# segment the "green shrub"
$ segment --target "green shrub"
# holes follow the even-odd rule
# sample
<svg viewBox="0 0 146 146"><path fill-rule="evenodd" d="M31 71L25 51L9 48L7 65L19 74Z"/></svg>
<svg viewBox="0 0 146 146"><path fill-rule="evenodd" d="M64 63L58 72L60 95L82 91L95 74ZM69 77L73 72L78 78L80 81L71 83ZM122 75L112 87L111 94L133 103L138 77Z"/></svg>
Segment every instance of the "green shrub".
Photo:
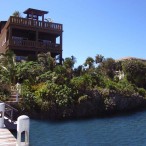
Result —
<svg viewBox="0 0 146 146"><path fill-rule="evenodd" d="M141 96L146 97L146 90L143 88L138 88L138 92Z"/></svg>
<svg viewBox="0 0 146 146"><path fill-rule="evenodd" d="M94 80L95 82L95 80L91 74L87 74L87 73L83 75L78 77L74 77L71 81L71 85L77 89L81 91L85 91L85 90L93 88L93 87L95 84Z"/></svg>
<svg viewBox="0 0 146 146"><path fill-rule="evenodd" d="M0 99L1 101L5 101L9 99L7 98L9 98L11 93L10 92L10 88L8 84L0 84Z"/></svg>
<svg viewBox="0 0 146 146"><path fill-rule="evenodd" d="M118 93L122 94L126 96L130 96L136 93L137 93L136 88L136 86L135 85L130 83L125 79L124 79L122 80L121 80L118 82L116 88L117 86L117 89Z"/></svg>
<svg viewBox="0 0 146 146"><path fill-rule="evenodd" d="M115 78L114 77L114 72L116 68L115 60L111 58L108 58L104 60L100 65L101 66L99 66L102 73L103 74L110 78L111 79Z"/></svg>
<svg viewBox="0 0 146 146"><path fill-rule="evenodd" d="M123 64L123 68L125 75L126 73L127 80L133 84L134 84L139 87L143 87L141 88L145 87L146 83L146 64L141 61L135 60L128 60L130 61L125 61Z"/></svg>
<svg viewBox="0 0 146 146"><path fill-rule="evenodd" d="M37 103L39 103L41 99L43 103L44 102L48 101L53 102L59 106L63 106L65 107L71 104L72 104L73 101L72 96L72 92L71 88L70 88L65 85L58 85L54 83L50 82L48 82L35 91L35 99Z"/></svg>
<svg viewBox="0 0 146 146"><path fill-rule="evenodd" d="M29 111L33 110L35 108L34 93L32 90L29 80L25 80L23 84L21 85L22 87L21 88L22 90L21 95L23 99L22 102L21 106L24 106L20 108L23 108Z"/></svg>
<svg viewBox="0 0 146 146"><path fill-rule="evenodd" d="M111 90L116 90L117 88L116 87L116 83L110 80L107 80L106 83L106 88L110 89Z"/></svg>

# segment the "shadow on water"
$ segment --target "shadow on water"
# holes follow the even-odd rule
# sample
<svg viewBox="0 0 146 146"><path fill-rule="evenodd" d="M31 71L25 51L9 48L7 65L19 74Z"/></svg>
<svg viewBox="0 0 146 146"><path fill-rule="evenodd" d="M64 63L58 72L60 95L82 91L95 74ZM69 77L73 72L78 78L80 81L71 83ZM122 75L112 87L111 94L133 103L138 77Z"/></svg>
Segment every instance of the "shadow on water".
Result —
<svg viewBox="0 0 146 146"><path fill-rule="evenodd" d="M144 127L146 127L145 120L146 110L144 109L139 109L141 110L137 110L113 113L108 113L105 115L97 117L87 118L59 120L39 120L30 118L30 146L48 146L46 145L55 146L63 145L72 146L78 146L76 145L83 146L95 146L93 145L102 146L115 146L115 142L119 145L130 145L131 142L133 146L144 145L139 142L144 142L142 143L146 144L145 137L144 133L146 133L146 131ZM16 131L12 131L12 132L16 138L17 134ZM141 128L141 124L142 126L144 128Z"/></svg>
<svg viewBox="0 0 146 146"><path fill-rule="evenodd" d="M146 108L142 108L138 109L133 109L133 110L118 112L120 111L112 113L107 113L99 116L91 117L76 118L64 119L55 120L54 118L54 120L50 119L52 120L48 119L36 119L33 118L31 119L41 123L42 122L46 123L47 125L47 123L55 125L53 124L64 124L70 122L81 122L86 121L84 122L89 121L95 120L99 119L97 120L108 119L117 118L128 117L132 116L138 114L136 113L145 112L146 110Z"/></svg>
<svg viewBox="0 0 146 146"><path fill-rule="evenodd" d="M109 119L121 117L121 118L123 117L127 117L132 116L140 112L145 112L146 110L146 108L141 108L139 109L133 109L133 110L118 112L120 111L116 112L106 113L102 115L93 117L74 118L66 119L58 119L60 120L56 119L58 120L53 119L49 120L51 119L43 119L31 118L29 119L34 120L41 123L42 122L51 124L55 125L54 124L64 123L63 124L70 122L78 122L94 120L98 119L100 120L105 119ZM17 136L17 131L15 130L11 130L11 132L16 138Z"/></svg>

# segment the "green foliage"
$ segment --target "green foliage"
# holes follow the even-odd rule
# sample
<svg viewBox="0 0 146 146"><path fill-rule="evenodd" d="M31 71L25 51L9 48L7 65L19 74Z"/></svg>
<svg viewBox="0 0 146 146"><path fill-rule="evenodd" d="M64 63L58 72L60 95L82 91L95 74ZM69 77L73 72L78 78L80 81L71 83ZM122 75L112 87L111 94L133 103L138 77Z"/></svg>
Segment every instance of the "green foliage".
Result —
<svg viewBox="0 0 146 146"><path fill-rule="evenodd" d="M103 62L104 58L104 56L99 54L95 56L95 60L96 64Z"/></svg>
<svg viewBox="0 0 146 146"><path fill-rule="evenodd" d="M7 83L8 85L10 83L9 76L5 71L0 71L0 83L3 84Z"/></svg>
<svg viewBox="0 0 146 146"><path fill-rule="evenodd" d="M56 73L56 78L55 83L62 85L63 84L68 84L68 80L71 79L68 77L72 76L72 70L69 69L69 72L68 69L67 70L64 66L58 65L54 68L55 75Z"/></svg>
<svg viewBox="0 0 146 146"><path fill-rule="evenodd" d="M98 101L103 105L98 106L105 110L110 111L116 108L116 101L113 95L122 95L122 97L130 97L134 95L141 97L141 96L146 97L146 90L144 89L146 86L146 65L142 62L138 61L118 62L111 58L104 59L103 55L96 55L95 60L91 57L88 57L85 62L85 67L82 65L76 68L73 68L76 60L73 56L71 57L65 58L63 65L55 65L54 60L49 53L43 53L39 54L37 62L32 61L15 63L14 56L10 53L0 58L0 68L1 66L0 75L0 85L9 85L16 80L21 81L22 89L22 95L23 99L21 105L25 110L38 112L42 111L46 113L53 111L57 114L59 113L62 117L69 116L73 110L72 108L77 106L82 107L84 112L86 107L81 105L92 105L88 107L97 106ZM0 99L6 100L10 93L9 94L10 89L0 86ZM115 77L115 71L120 71L125 73L126 77L120 80L116 75ZM95 68L94 63L95 62L99 64ZM98 107L95 108L97 111ZM93 92L96 90L98 92Z"/></svg>
<svg viewBox="0 0 146 146"><path fill-rule="evenodd" d="M101 89L100 87L99 91L102 97L104 104L104 106L105 110L110 111L111 111L116 107L116 103L115 98L110 96L111 92L112 92L114 91L107 88Z"/></svg>
<svg viewBox="0 0 146 146"><path fill-rule="evenodd" d="M45 70L51 70L52 71L55 66L55 62L54 58L51 57L51 53L49 52L45 53L42 53L38 54L37 58L38 56L38 63L41 64L42 68L43 66Z"/></svg>
<svg viewBox="0 0 146 146"><path fill-rule="evenodd" d="M15 11L12 15L16 17L21 17L21 13L19 11Z"/></svg>
<svg viewBox="0 0 146 146"><path fill-rule="evenodd" d="M146 98L146 90L143 88L137 88L139 94L144 97Z"/></svg>
<svg viewBox="0 0 146 146"><path fill-rule="evenodd" d="M22 89L22 94L21 92L23 99L22 103L23 101L23 107L27 109L26 110L30 111L35 108L34 96L34 92L33 94L31 87L31 84L29 80L25 80L21 86L23 87L21 87Z"/></svg>
<svg viewBox="0 0 146 146"><path fill-rule="evenodd" d="M15 69L16 65L15 58L15 54L10 50L9 50L4 54L1 53L0 56L0 70L1 70L0 72L3 77L2 77L4 81L6 77L7 79L6 81L13 84L16 82L16 67Z"/></svg>
<svg viewBox="0 0 146 146"><path fill-rule="evenodd" d="M105 60L101 63L100 64L99 68L100 68L101 73L105 75L111 79L113 79L114 78L115 70L116 72L115 68L116 70L115 60L111 58L106 58L108 59L103 59Z"/></svg>
<svg viewBox="0 0 146 146"><path fill-rule="evenodd" d="M93 83L93 82L92 78L90 74L85 74L79 77L74 77L71 81L71 85L77 89L81 91L84 91L91 88Z"/></svg>
<svg viewBox="0 0 146 146"><path fill-rule="evenodd" d="M123 64L123 68L125 75L126 73L127 80L133 84L134 84L139 87L145 87L146 83L146 64L141 61L133 60L128 60L130 61L125 61Z"/></svg>
<svg viewBox="0 0 146 146"><path fill-rule="evenodd" d="M41 111L46 112L48 112L53 105L52 104L50 101L42 101L41 98L38 102L39 108L40 106Z"/></svg>
<svg viewBox="0 0 146 146"><path fill-rule="evenodd" d="M107 80L105 84L106 84L106 88L112 90L116 90L117 86L117 84L111 80Z"/></svg>
<svg viewBox="0 0 146 146"><path fill-rule="evenodd" d="M63 63L63 67L64 65L66 69L68 68L72 69L75 63L76 62L74 57L72 56L70 59L69 57L65 58L65 59Z"/></svg>
<svg viewBox="0 0 146 146"><path fill-rule="evenodd" d="M130 83L125 79L124 79L120 81L116 84L116 88L117 92L121 94L126 96L130 96L137 92L136 89L135 85Z"/></svg>
<svg viewBox="0 0 146 146"><path fill-rule="evenodd" d="M111 80L107 80L106 78L105 83L105 87L103 87L109 90L107 91L113 91L118 94L120 94L126 96L131 96L138 93L137 90L138 90L135 85L130 83L125 79L119 81L118 83Z"/></svg>
<svg viewBox="0 0 146 146"><path fill-rule="evenodd" d="M42 66L35 62L31 61L27 62L22 62L17 64L16 67L16 75L19 81L20 80L22 81L27 79L31 81L30 82L34 84L35 80L36 82L36 77L42 74L43 73L42 70L43 70Z"/></svg>
<svg viewBox="0 0 146 146"><path fill-rule="evenodd" d="M114 63L116 64L115 65L116 71L119 71L120 70L121 72L122 68L122 61L118 61Z"/></svg>
<svg viewBox="0 0 146 146"><path fill-rule="evenodd" d="M57 65L56 67L55 65L54 71L55 73L65 75L66 73L66 68L65 67L61 65Z"/></svg>
<svg viewBox="0 0 146 146"><path fill-rule="evenodd" d="M56 73L54 72L49 71L45 72L41 74L38 76L37 75L36 81L37 79L37 83L44 82L49 81L47 80L51 81L55 80L56 76Z"/></svg>
<svg viewBox="0 0 146 146"><path fill-rule="evenodd" d="M87 66L88 66L89 69L93 67L94 67L94 62L95 62L93 58L92 57L88 57L85 61L84 65Z"/></svg>
<svg viewBox="0 0 146 146"><path fill-rule="evenodd" d="M71 88L70 88L65 85L58 85L54 83L50 82L48 82L46 83L40 87L39 85L39 87L35 92L35 99L37 103L39 103L41 99L44 102L48 101L53 102L59 106L59 107L64 106L62 107L70 106L68 105L72 104L73 100L72 99L72 92Z"/></svg>
<svg viewBox="0 0 146 146"><path fill-rule="evenodd" d="M68 57L64 59L63 66L64 67L66 71L64 75L70 80L73 76L73 68L76 61L75 57L73 56L70 58ZM62 67L62 69L63 69L63 68Z"/></svg>
<svg viewBox="0 0 146 146"><path fill-rule="evenodd" d="M68 86L65 86L61 87L61 89L59 89L56 95L56 99L57 97L56 102L59 106L65 107L70 106L73 102L72 96L72 92L71 88L66 87Z"/></svg>
<svg viewBox="0 0 146 146"><path fill-rule="evenodd" d="M0 84L0 101L5 101L9 98L10 94L10 89L8 85L9 84Z"/></svg>
<svg viewBox="0 0 146 146"><path fill-rule="evenodd" d="M75 77L80 76L84 74L84 70L82 65L80 65L76 68L74 68L74 73L73 71L74 76L77 76Z"/></svg>

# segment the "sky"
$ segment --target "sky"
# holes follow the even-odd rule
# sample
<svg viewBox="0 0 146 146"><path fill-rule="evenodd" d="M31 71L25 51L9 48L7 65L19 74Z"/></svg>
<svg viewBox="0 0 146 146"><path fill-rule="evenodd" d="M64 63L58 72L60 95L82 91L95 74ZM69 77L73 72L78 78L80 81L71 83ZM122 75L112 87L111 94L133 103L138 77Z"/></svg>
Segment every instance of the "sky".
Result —
<svg viewBox="0 0 146 146"><path fill-rule="evenodd" d="M0 22L8 19L10 15L12 15L14 11L18 11L25 17L23 13L27 8L31 8L48 11L50 12L44 18L51 18L55 23L59 23L63 24L63 58L75 56L77 61L75 66L81 65L84 63L87 57L91 57L95 58L96 54L101 54L106 58L110 58L117 59L130 56L140 58L146 59L146 0L12 0L0 0L1 4L0 13Z"/></svg>

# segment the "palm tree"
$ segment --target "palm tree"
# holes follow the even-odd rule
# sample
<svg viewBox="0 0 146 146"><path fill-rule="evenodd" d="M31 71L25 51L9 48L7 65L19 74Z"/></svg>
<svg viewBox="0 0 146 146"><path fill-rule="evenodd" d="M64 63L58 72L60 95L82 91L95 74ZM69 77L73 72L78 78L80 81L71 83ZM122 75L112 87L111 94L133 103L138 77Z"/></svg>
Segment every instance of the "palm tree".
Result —
<svg viewBox="0 0 146 146"><path fill-rule="evenodd" d="M94 68L94 59L92 57L88 57L85 61L84 65L85 65L86 67L87 65L90 70L93 66Z"/></svg>
<svg viewBox="0 0 146 146"><path fill-rule="evenodd" d="M71 79L73 75L73 68L76 60L74 56L70 57L68 57L64 59L63 66L65 67L67 76L70 80Z"/></svg>
<svg viewBox="0 0 146 146"><path fill-rule="evenodd" d="M9 79L10 84L11 83L15 83L15 73L16 71L15 66L16 68L15 54L11 51L10 50L5 53L6 54L1 53L0 56L0 67L3 71L5 74L3 75L7 75Z"/></svg>
<svg viewBox="0 0 146 146"><path fill-rule="evenodd" d="M45 69L49 70L53 70L53 68L54 68L56 64L55 59L51 57L51 53L49 52L45 53L42 53L38 54L37 58L38 56L38 62L43 66L44 66Z"/></svg>
<svg viewBox="0 0 146 146"><path fill-rule="evenodd" d="M76 68L74 68L74 76L81 76L82 75L84 70L83 71L83 67L84 66L80 65Z"/></svg>
<svg viewBox="0 0 146 146"><path fill-rule="evenodd" d="M63 65L67 68L70 69L68 68L72 69L73 68L76 61L76 58L73 56L69 57L68 57L64 59Z"/></svg>
<svg viewBox="0 0 146 146"><path fill-rule="evenodd" d="M16 17L21 17L21 13L19 11L15 11L12 15Z"/></svg>
<svg viewBox="0 0 146 146"><path fill-rule="evenodd" d="M96 64L100 63L104 60L104 56L103 56L99 54L98 53L95 57L95 62Z"/></svg>
<svg viewBox="0 0 146 146"><path fill-rule="evenodd" d="M108 77L112 79L114 76L115 70L116 72L116 67L115 60L112 58L107 58L100 64L100 68L103 74L107 75Z"/></svg>

